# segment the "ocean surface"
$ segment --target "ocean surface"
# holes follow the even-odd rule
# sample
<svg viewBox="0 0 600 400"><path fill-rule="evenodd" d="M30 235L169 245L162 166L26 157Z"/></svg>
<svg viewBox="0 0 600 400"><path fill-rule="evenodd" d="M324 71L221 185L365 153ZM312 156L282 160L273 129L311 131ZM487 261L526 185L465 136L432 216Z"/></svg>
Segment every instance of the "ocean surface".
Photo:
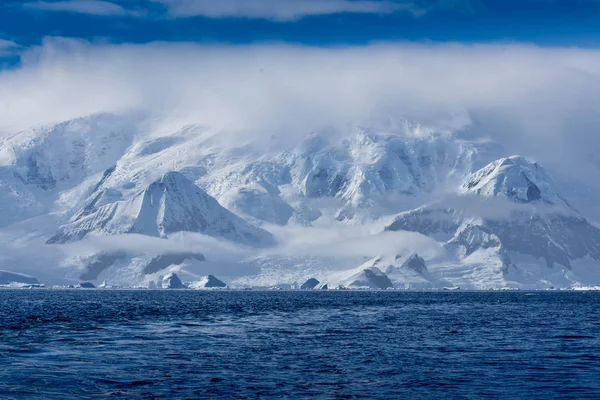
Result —
<svg viewBox="0 0 600 400"><path fill-rule="evenodd" d="M562 398L600 398L600 292L318 292L42 290L0 290L0 399L137 398L218 398L316 398L320 399L367 398L518 398L539 399Z"/></svg>

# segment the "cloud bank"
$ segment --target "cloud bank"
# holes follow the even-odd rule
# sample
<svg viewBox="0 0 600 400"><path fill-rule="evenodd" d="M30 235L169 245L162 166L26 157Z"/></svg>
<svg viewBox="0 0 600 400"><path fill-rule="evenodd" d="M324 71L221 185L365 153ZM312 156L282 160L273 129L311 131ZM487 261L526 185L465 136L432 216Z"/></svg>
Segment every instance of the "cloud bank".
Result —
<svg viewBox="0 0 600 400"><path fill-rule="evenodd" d="M11 40L1 39L0 40L0 57L3 56L15 54L20 48L20 46L15 42Z"/></svg>
<svg viewBox="0 0 600 400"><path fill-rule="evenodd" d="M143 45L93 44L76 40L51 38L23 55L23 66L15 70L0 72L0 132L9 133L39 123L56 122L98 112L123 112L143 110L157 116L166 116L176 124L193 123L228 132L238 132L249 141L267 138L289 141L320 127L337 127L342 130L358 124L375 124L379 121L407 118L440 129L458 130L475 137L487 136L504 144L510 153L532 156L544 164L555 162L576 173L591 173L600 166L595 150L600 144L600 116L597 112L600 104L600 51L567 48L542 48L517 44L495 45L423 44L399 43L337 48L318 48L280 44L241 46L158 43Z"/></svg>
<svg viewBox="0 0 600 400"><path fill-rule="evenodd" d="M290 21L299 19L307 16L343 13L383 14L401 11L407 12L420 16L425 10L410 2L373 1L369 0L236 0L152 0L164 5L171 17L182 17L201 16L213 18L252 18L267 19L279 21Z"/></svg>
<svg viewBox="0 0 600 400"><path fill-rule="evenodd" d="M56 1L50 2L46 1L28 2L24 3L23 7L27 9L46 11L68 12L101 16L114 16L139 15L139 14L124 8L118 4L106 1L96 0L67 0L63 1Z"/></svg>
<svg viewBox="0 0 600 400"><path fill-rule="evenodd" d="M125 7L115 2L100 0L61 0L59 1L33 1L24 3L23 8L33 10L67 12L100 16L132 16L143 17L151 14L162 17L183 18L200 16L211 18L238 18L263 19L284 22L294 21L309 16L338 14L345 13L374 14L387 14L397 12L406 12L416 16L424 15L426 9L412 2L379 0L226 0L149 0L160 8L146 7L144 12Z"/></svg>

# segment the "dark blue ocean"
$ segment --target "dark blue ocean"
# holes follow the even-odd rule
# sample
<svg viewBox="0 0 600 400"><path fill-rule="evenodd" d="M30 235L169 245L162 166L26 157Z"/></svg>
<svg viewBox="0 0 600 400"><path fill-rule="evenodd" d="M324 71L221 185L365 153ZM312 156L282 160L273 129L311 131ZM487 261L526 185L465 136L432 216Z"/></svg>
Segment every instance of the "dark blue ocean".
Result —
<svg viewBox="0 0 600 400"><path fill-rule="evenodd" d="M600 398L600 292L363 292L345 291L309 292L199 291L1 290L0 295L0 399L137 398L218 398L312 398L327 399L346 398L411 399L420 398Z"/></svg>

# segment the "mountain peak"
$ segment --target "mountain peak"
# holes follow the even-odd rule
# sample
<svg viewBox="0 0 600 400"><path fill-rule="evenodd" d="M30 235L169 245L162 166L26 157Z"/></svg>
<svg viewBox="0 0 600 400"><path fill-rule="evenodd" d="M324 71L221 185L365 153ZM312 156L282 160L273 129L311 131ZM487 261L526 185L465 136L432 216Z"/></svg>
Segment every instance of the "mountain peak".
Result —
<svg viewBox="0 0 600 400"><path fill-rule="evenodd" d="M472 174L460 188L459 191L465 194L474 194L491 197L501 196L518 203L544 203L549 205L562 206L573 210L573 207L557 192L555 183L549 174L537 163L520 156L512 156L494 161Z"/></svg>
<svg viewBox="0 0 600 400"><path fill-rule="evenodd" d="M56 234L47 241L51 243L62 243L83 238L88 234L111 235L133 233L151 236L164 237L177 232L196 232L245 244L256 245L267 245L274 242L271 234L251 224L222 207L218 202L179 172L168 172L128 200L118 201L95 208L93 204L85 206L87 212L75 214L82 216L60 227Z"/></svg>
<svg viewBox="0 0 600 400"><path fill-rule="evenodd" d="M422 275L427 272L427 268L424 259L422 258L415 252L410 255L403 263L400 268L410 269ZM395 258L398 259L398 256Z"/></svg>

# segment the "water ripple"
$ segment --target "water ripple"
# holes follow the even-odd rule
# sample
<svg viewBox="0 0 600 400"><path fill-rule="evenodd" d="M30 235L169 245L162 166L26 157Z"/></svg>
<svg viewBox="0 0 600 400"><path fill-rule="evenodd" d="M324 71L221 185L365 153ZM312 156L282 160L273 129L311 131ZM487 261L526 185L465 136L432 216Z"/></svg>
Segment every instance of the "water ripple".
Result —
<svg viewBox="0 0 600 400"><path fill-rule="evenodd" d="M469 398L492 397L515 398L600 398L600 327L597 310L600 303L599 293L485 293L245 292L144 291L39 291L0 291L0 398L5 399L42 398L46 399L123 397L128 398L408 398Z"/></svg>

